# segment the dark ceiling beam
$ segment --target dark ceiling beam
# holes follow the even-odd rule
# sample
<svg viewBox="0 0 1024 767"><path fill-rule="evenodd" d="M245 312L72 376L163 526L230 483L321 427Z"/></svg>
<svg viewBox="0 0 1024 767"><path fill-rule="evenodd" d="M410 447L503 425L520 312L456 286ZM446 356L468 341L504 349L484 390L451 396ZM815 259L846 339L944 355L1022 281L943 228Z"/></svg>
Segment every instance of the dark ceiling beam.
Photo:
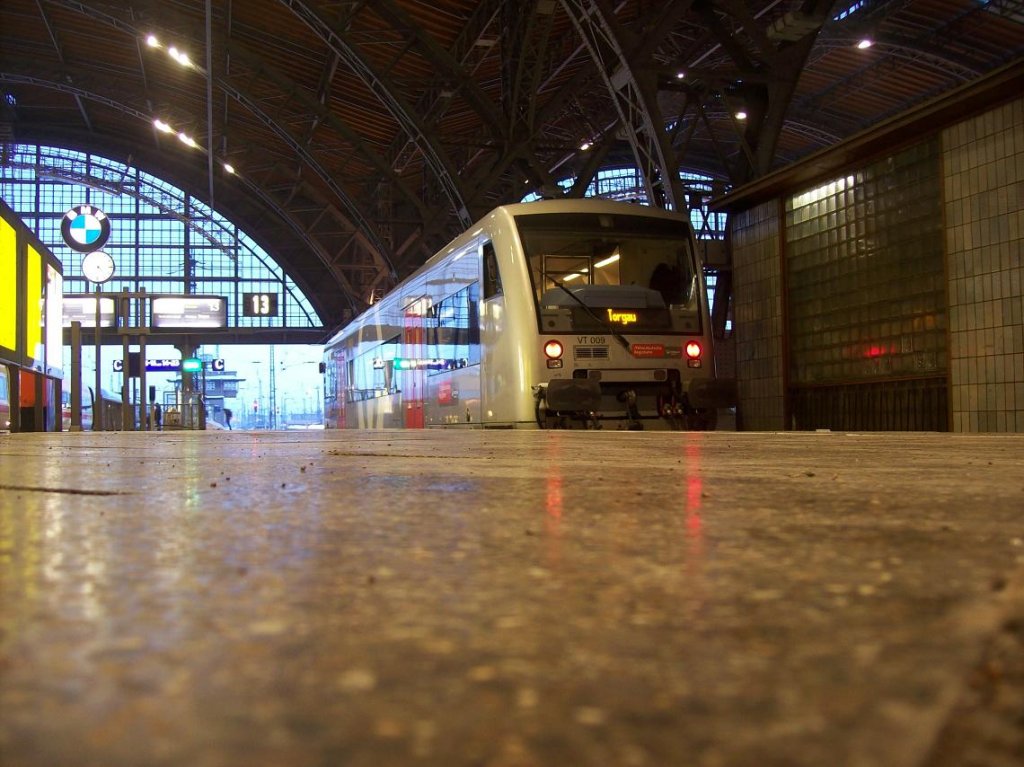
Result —
<svg viewBox="0 0 1024 767"><path fill-rule="evenodd" d="M536 94L540 85L540 80L554 16L555 0L530 0L517 6L506 6L505 37L506 54L502 57L503 71L503 92L506 114L510 122L510 135L533 132L535 112Z"/></svg>
<svg viewBox="0 0 1024 767"><path fill-rule="evenodd" d="M501 9L509 0L479 0L463 23L448 53L449 57L457 63L467 78L472 78L477 67L490 55L501 35L501 30L497 29L487 36L499 19ZM415 253L427 258L442 244L437 236L445 230L447 209L435 207L425 211L418 205L419 220L408 224L401 243L392 253L396 264L411 263ZM424 124L437 124L451 106L455 91L447 76L437 71L432 80L425 87L414 108ZM417 144L409 134L399 130L388 149L383 153L392 172L400 175L420 153ZM387 188L382 175L370 181L372 187ZM467 208L471 218L475 220L478 214L470 201Z"/></svg>
<svg viewBox="0 0 1024 767"><path fill-rule="evenodd" d="M685 75L685 81L664 86L669 90L681 90L689 94L683 109L689 109L694 99L702 101L697 118L706 126L708 134L732 183L743 183L767 172L772 167L778 142L796 86L818 34L831 12L833 0L806 0L799 9L791 11L768 28L761 19L766 9L754 15L747 4L730 0L702 0L694 4L694 10L716 42L716 48L727 56L731 66L715 65L711 70L688 67L684 58L673 69ZM739 152L728 157L728 145L717 136L711 121L710 105L717 102L721 104L735 135L735 147ZM672 83L672 69L665 72L663 83ZM735 116L741 108L747 115L741 122ZM704 61L714 48L708 48L698 60ZM685 115L681 112L674 122L679 125ZM684 165L687 159L682 153L678 159Z"/></svg>
<svg viewBox="0 0 1024 767"><path fill-rule="evenodd" d="M613 99L621 125L643 175L648 199L657 206L680 209L684 205L677 166L673 163L656 94L655 79L647 69L637 67L638 60L644 57L653 44L645 43L644 53L630 56L622 32L617 29L614 14L602 0L559 0L586 46ZM651 34L667 34L667 30L652 30Z"/></svg>
<svg viewBox="0 0 1024 767"><path fill-rule="evenodd" d="M412 205L421 211L425 210L422 199L409 188L407 184L389 165L379 152L366 145L363 139L320 100L311 96L299 85L281 73L279 68L269 64L260 56L252 52L245 46L229 40L228 49L238 64L245 64L250 70L247 76L257 74L260 78L275 84L281 93L298 104L311 115L311 119L329 126L336 131L351 145L354 154L362 158L374 167L388 183L393 184ZM229 95L237 89L224 80L218 82ZM279 126L275 123L275 129L290 135L291 131L284 127L283 123ZM310 137L300 139L305 147L310 147ZM382 256L388 250L381 246Z"/></svg>
<svg viewBox="0 0 1024 767"><path fill-rule="evenodd" d="M362 229L383 261L388 261L386 248L370 218L370 214L341 187L332 173L315 158L302 140L285 127L282 121L265 111L252 95L223 80L218 80L219 87L242 106L287 145L303 161L303 166L311 170L342 204L343 209L353 228Z"/></svg>
<svg viewBox="0 0 1024 767"><path fill-rule="evenodd" d="M827 87L794 101L794 110L804 114L817 109L830 97L838 100L871 86L870 72L882 65L891 66L891 55L917 65L924 65L943 77L952 77L963 83L973 80L990 68L990 64L976 58L977 45L966 44L965 27L992 10L988 6L1020 6L1019 2L973 3L938 26L925 26L915 35L900 32L905 28L886 20L895 17L910 3L902 2L866 6L863 17L851 16L820 36L815 54L856 43L860 38L869 37L874 41L873 49L891 54L886 56L867 55L865 64L841 78L837 78ZM1024 49L1023 41L1015 50L1008 48L1004 53L1004 63L1019 56ZM879 118L888 118L908 106L901 102ZM865 127L872 120L856 122L853 129ZM941 43L942 39L948 40L948 46Z"/></svg>
<svg viewBox="0 0 1024 767"><path fill-rule="evenodd" d="M565 196L572 198L583 198L587 189L603 165L616 141L613 131L609 131L600 142L585 153L586 161L577 169L576 178L572 187Z"/></svg>
<svg viewBox="0 0 1024 767"><path fill-rule="evenodd" d="M743 137L744 143L753 146L754 156L738 181L744 182L764 175L771 169L778 141L800 77L807 59L820 31L830 15L834 0L805 0L798 13L798 18L803 35L794 40L783 38L777 42L770 66L777 79L767 86L755 85L752 89L751 109L748 114L747 129Z"/></svg>
<svg viewBox="0 0 1024 767"><path fill-rule="evenodd" d="M36 4L37 8L54 48L61 66L66 68L67 64L59 39L43 4L42 0L36 0ZM74 99L87 129L92 133L93 127L89 115L81 98L76 95ZM72 82L70 73L67 81Z"/></svg>
<svg viewBox="0 0 1024 767"><path fill-rule="evenodd" d="M890 44L886 38L876 38L873 47L890 55L877 59L869 56L864 65L843 76L833 79L827 87L794 100L793 107L795 111L806 115L822 107L829 100L839 102L853 94L874 88L874 81L871 75L884 62L884 66L891 66L895 58L930 69L943 78L953 78L960 84L971 81L980 75L979 71L967 67L962 60L947 54L936 56L930 46L922 50L906 44L898 46ZM822 43L829 49L853 47L858 40L851 38L831 37ZM907 106L902 101L894 107Z"/></svg>
<svg viewBox="0 0 1024 767"><path fill-rule="evenodd" d="M363 58L356 44L347 38L344 30L336 29L304 0L278 0L282 5L292 11L294 15L314 32L364 83L412 139L435 175L448 199L457 218L467 227L472 223L456 168L447 155L434 131L426 127L416 113L399 94L399 89Z"/></svg>
<svg viewBox="0 0 1024 767"><path fill-rule="evenodd" d="M38 67L33 67L33 74L26 74L8 71L0 71L0 83L31 86L63 93L73 98L80 98L112 108L129 117L151 123L152 117L146 112L100 93L87 90L88 77L81 79L79 84L73 84L64 76L63 69L57 70L45 71ZM122 91L122 96L127 94Z"/></svg>
<svg viewBox="0 0 1024 767"><path fill-rule="evenodd" d="M320 80L317 87L316 97L316 101L322 108L326 105L330 92L331 87L341 59L336 55L332 54L326 63L322 72ZM306 139L307 145L311 142L317 128L322 123L322 118L320 114L315 114L306 135Z"/></svg>
<svg viewBox="0 0 1024 767"><path fill-rule="evenodd" d="M373 11L383 19L391 23L396 30L407 30L415 43L417 52L433 65L450 86L462 93L463 97L480 118L485 127L490 133L496 145L503 143L507 133L507 126L500 113L499 109L447 50L439 44L408 16L402 8L392 0L374 0Z"/></svg>
<svg viewBox="0 0 1024 767"><path fill-rule="evenodd" d="M496 31L491 38L486 38L487 31L495 24L501 10L508 0L482 0L476 4L469 18L465 20L449 52L450 57L455 60L468 77L472 77L475 70L495 45L500 35L500 30ZM423 90L423 94L414 107L425 123L437 123L450 107L455 92L452 87L446 87L447 79L438 72ZM399 132L385 154L395 172L401 173L418 150L408 133Z"/></svg>
<svg viewBox="0 0 1024 767"><path fill-rule="evenodd" d="M135 49L139 67L139 72L142 82L143 89L146 95L145 101L147 108L152 115L155 111L155 109L151 94L149 79L143 48L143 44L141 39L135 38ZM154 145L158 145L159 141L157 129L153 125L152 132ZM131 10L132 19L134 20L134 10Z"/></svg>
<svg viewBox="0 0 1024 767"><path fill-rule="evenodd" d="M755 69L756 58L746 48L740 35L736 34L737 28L742 28L739 20L731 27L724 22L732 18L733 5L723 0L705 0L694 4L694 9L700 18L704 26L740 71L751 71ZM743 17L748 20L747 23L757 23L757 20L748 13L743 13Z"/></svg>

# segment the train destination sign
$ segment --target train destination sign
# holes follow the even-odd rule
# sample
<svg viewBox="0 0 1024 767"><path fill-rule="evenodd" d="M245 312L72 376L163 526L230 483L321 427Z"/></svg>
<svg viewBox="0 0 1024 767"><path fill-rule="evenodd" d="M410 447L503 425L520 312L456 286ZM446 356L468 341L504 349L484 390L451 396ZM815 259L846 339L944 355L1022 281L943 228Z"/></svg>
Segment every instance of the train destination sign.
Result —
<svg viewBox="0 0 1024 767"><path fill-rule="evenodd" d="M607 321L625 326L636 323L638 319L637 311L633 310L623 310L607 308Z"/></svg>
<svg viewBox="0 0 1024 767"><path fill-rule="evenodd" d="M94 328L96 324L96 297L89 295L85 296L68 294L63 296L63 327L70 327L72 322L76 321L80 322L83 328ZM100 328L106 328L115 327L115 304L113 298L99 298L100 316Z"/></svg>
<svg viewBox="0 0 1024 767"><path fill-rule="evenodd" d="M152 299L152 314L151 327L163 329L227 328L227 298L219 296L186 296L159 296Z"/></svg>

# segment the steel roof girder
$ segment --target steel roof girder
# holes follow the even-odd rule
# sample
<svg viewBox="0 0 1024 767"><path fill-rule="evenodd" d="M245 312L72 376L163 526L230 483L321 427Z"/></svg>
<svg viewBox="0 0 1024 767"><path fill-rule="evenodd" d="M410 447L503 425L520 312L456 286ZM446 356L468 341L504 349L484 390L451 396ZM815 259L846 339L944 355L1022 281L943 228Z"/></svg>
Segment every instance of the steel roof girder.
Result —
<svg viewBox="0 0 1024 767"><path fill-rule="evenodd" d="M235 88L225 80L220 80L220 86L223 91L241 104L276 134L298 155L302 158L306 166L313 170L345 207L355 226L363 227L383 257L385 252L384 244L378 241L375 228L359 206L344 189L339 186L332 175L311 155L304 143L292 135L275 119L263 111L261 107L246 94Z"/></svg>
<svg viewBox="0 0 1024 767"><path fill-rule="evenodd" d="M505 134L505 126L495 105L476 83L449 54L447 50L439 45L405 14L403 10L392 0L375 0L373 7L377 14L397 27L410 29L420 53L440 70L457 79L466 100L489 127L495 142L501 141Z"/></svg>
<svg viewBox="0 0 1024 767"><path fill-rule="evenodd" d="M416 143L428 166L432 169L458 217L466 228L471 225L463 194L453 165L436 138L398 94L397 88L365 60L343 34L330 26L303 0L279 0L316 34L326 45L342 59L389 111L401 127Z"/></svg>
<svg viewBox="0 0 1024 767"><path fill-rule="evenodd" d="M651 90L642 86L620 43L612 22L594 0L559 0L587 47L613 98L622 126L640 169L643 173L647 195L651 203L676 209L679 189L677 168L671 166L665 154L664 130L660 128L660 114ZM662 179L660 190L655 187L655 173Z"/></svg>
<svg viewBox="0 0 1024 767"><path fill-rule="evenodd" d="M367 147L360 136L341 120L323 103L311 97L293 81L279 72L278 68L266 66L262 57L249 51L246 47L233 42L228 42L228 51L251 69L250 78L254 73L276 84L283 94L295 100L311 113L314 119L329 125L351 144L356 151L401 190L403 194L413 203L422 206L420 198L411 191L403 179L395 173L381 155Z"/></svg>

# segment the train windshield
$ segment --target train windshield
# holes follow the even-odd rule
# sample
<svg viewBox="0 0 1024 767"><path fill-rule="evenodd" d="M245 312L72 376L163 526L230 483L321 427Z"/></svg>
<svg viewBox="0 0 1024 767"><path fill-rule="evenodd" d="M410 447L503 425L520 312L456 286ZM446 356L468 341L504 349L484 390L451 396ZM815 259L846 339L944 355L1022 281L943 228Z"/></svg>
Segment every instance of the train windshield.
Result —
<svg viewBox="0 0 1024 767"><path fill-rule="evenodd" d="M542 332L615 331L638 333L692 332L700 307L697 275L691 236L687 224L665 219L627 214L561 213L516 216L516 222L530 269Z"/></svg>

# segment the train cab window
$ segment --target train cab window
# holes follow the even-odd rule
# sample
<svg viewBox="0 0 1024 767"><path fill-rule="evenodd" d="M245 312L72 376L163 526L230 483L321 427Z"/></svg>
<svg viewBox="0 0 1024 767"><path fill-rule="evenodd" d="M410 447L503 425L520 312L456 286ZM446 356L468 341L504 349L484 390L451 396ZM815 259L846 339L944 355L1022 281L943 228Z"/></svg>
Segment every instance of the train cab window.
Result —
<svg viewBox="0 0 1024 767"><path fill-rule="evenodd" d="M489 242L485 242L482 247L483 267L484 298L485 300L503 293L500 273L498 268L496 254L493 243Z"/></svg>
<svg viewBox="0 0 1024 767"><path fill-rule="evenodd" d="M570 213L518 215L516 221L536 296L539 326L547 332L578 332L599 329L610 321L627 326L631 332L688 333L696 326L701 308L697 286L698 274L691 232L685 222L643 216Z"/></svg>

